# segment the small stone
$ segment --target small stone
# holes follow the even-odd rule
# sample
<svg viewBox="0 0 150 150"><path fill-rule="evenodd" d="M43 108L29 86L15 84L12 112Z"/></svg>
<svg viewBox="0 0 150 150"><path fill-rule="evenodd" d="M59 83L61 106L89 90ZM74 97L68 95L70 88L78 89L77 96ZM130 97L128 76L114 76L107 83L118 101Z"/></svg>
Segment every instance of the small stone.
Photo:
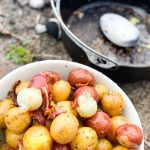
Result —
<svg viewBox="0 0 150 150"><path fill-rule="evenodd" d="M28 5L30 0L18 0L18 1L21 6L25 6Z"/></svg>
<svg viewBox="0 0 150 150"><path fill-rule="evenodd" d="M57 40L61 39L62 34L60 25L59 21L55 18L51 18L51 20L50 18L47 24L46 23L47 30L50 35L56 39L59 39Z"/></svg>
<svg viewBox="0 0 150 150"><path fill-rule="evenodd" d="M37 24L35 27L35 31L40 34L43 33L45 33L47 30L46 25L41 24Z"/></svg>
<svg viewBox="0 0 150 150"><path fill-rule="evenodd" d="M29 2L30 7L37 9L40 9L44 7L45 5L45 4L44 0L30 0L30 4Z"/></svg>

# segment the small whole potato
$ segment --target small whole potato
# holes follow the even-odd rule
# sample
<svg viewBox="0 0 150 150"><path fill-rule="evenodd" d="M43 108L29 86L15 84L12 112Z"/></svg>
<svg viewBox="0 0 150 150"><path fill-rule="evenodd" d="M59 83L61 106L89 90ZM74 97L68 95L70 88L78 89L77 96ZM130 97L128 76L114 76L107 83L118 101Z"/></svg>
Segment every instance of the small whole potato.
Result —
<svg viewBox="0 0 150 150"><path fill-rule="evenodd" d="M67 111L65 112L70 112L71 113L77 117L78 115L78 113L76 109L72 107L71 102L72 101L60 101L62 102L58 102L57 105L60 109Z"/></svg>
<svg viewBox="0 0 150 150"><path fill-rule="evenodd" d="M5 115L9 110L10 109L14 107L15 107L15 105L13 101L9 99L5 99L1 101L0 102L0 128L5 128L6 127L4 119Z"/></svg>
<svg viewBox="0 0 150 150"><path fill-rule="evenodd" d="M87 127L81 127L78 131L75 138L71 141L70 146L71 146L71 150L85 150L90 149L94 150L96 147L98 143L98 138L96 133L95 130L91 129L93 128Z"/></svg>
<svg viewBox="0 0 150 150"><path fill-rule="evenodd" d="M97 145L96 150L112 150L113 146L112 145L110 142L111 141L106 140L108 139L103 138L99 140Z"/></svg>
<svg viewBox="0 0 150 150"><path fill-rule="evenodd" d="M82 68L79 68L75 69L71 71L70 72L68 75L68 81L72 87L77 88L81 87L82 86L88 85L91 86L95 84L96 80L92 73L91 73L88 71Z"/></svg>
<svg viewBox="0 0 150 150"><path fill-rule="evenodd" d="M75 137L77 133L79 126L79 122L77 118L71 113L63 113L59 115L53 120L53 121L50 128L50 132L52 137L57 143L62 144L66 144L71 142Z"/></svg>
<svg viewBox="0 0 150 150"><path fill-rule="evenodd" d="M21 133L25 131L29 125L31 121L31 118L29 112L25 112L23 111L18 107L13 107L15 108L11 108L6 114L5 117L5 121L6 127L10 130L11 130L15 133Z"/></svg>
<svg viewBox="0 0 150 150"><path fill-rule="evenodd" d="M95 84L94 87L95 88L97 92L99 97L99 101L101 101L102 98L105 93L108 93L108 88L102 84Z"/></svg>
<svg viewBox="0 0 150 150"><path fill-rule="evenodd" d="M107 92L109 93L105 93L101 101L102 109L104 112L108 113L111 117L122 114L124 105L124 102L122 97L121 94L120 94L116 92Z"/></svg>
<svg viewBox="0 0 150 150"><path fill-rule="evenodd" d="M17 134L12 131L8 129L6 129L5 133L6 139L6 143L10 145L12 148L17 149L19 141L23 139L23 135L25 135L23 133L19 134Z"/></svg>
<svg viewBox="0 0 150 150"><path fill-rule="evenodd" d="M69 83L69 82L63 80L59 80L61 81L58 81L54 84L52 88L53 92L53 98L55 102L66 101L68 98L71 92L71 87Z"/></svg>
<svg viewBox="0 0 150 150"><path fill-rule="evenodd" d="M141 144L143 137L143 135L141 129L137 126L133 124L124 124L126 125L119 126L116 130L115 134L118 141L121 145L126 147L129 148L135 149L139 147L138 146Z"/></svg>
<svg viewBox="0 0 150 150"><path fill-rule="evenodd" d="M19 92L23 89L25 89L29 87L30 82L28 81L21 81L17 86L15 90L16 94L18 95Z"/></svg>
<svg viewBox="0 0 150 150"><path fill-rule="evenodd" d="M25 133L23 139L23 146L25 150L50 150L52 146L53 141L51 136L47 128L43 126L32 126L34 127L30 127Z"/></svg>
<svg viewBox="0 0 150 150"><path fill-rule="evenodd" d="M99 138L101 138L105 136L111 129L112 123L111 124L111 119L105 112L99 111L101 112L96 112L96 114L95 114L91 117L86 119L86 126L93 128L96 132Z"/></svg>
<svg viewBox="0 0 150 150"><path fill-rule="evenodd" d="M130 150L128 149L127 148L120 145L116 146L111 150Z"/></svg>
<svg viewBox="0 0 150 150"><path fill-rule="evenodd" d="M112 116L111 123L112 121L112 126L110 131L108 132L107 137L112 143L117 143L117 140L115 135L116 129L120 126L131 122L125 117L120 115L117 116L113 117Z"/></svg>

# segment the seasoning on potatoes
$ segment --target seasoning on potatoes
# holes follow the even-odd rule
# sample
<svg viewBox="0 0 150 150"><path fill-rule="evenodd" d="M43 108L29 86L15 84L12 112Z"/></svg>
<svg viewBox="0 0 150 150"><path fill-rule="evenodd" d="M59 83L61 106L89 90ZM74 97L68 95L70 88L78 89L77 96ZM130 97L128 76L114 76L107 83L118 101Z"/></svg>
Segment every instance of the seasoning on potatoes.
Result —
<svg viewBox="0 0 150 150"><path fill-rule="evenodd" d="M25 110L30 111L32 111L38 109L42 104L42 100L43 102L42 98L42 94L40 90L35 88L25 88L27 89L23 89L18 93L17 98L17 102L19 106L20 107Z"/></svg>
<svg viewBox="0 0 150 150"><path fill-rule="evenodd" d="M96 132L99 138L101 138L105 136L110 130L112 125L110 117L105 113L101 111L100 112L96 112L96 114L91 117L87 119L86 120L86 126L93 128Z"/></svg>
<svg viewBox="0 0 150 150"><path fill-rule="evenodd" d="M59 81L58 81L54 84L52 90L53 88L53 99L55 102L66 101L68 98L71 92L71 86L70 85L67 81L61 80Z"/></svg>
<svg viewBox="0 0 150 150"><path fill-rule="evenodd" d="M32 126L34 127L30 127L25 133L23 139L23 146L25 150L50 150L52 146L52 142L53 142L52 138L47 128L43 126Z"/></svg>
<svg viewBox="0 0 150 150"><path fill-rule="evenodd" d="M66 144L71 142L75 137L77 133L79 125L78 119L72 114L70 113L63 113L59 115L53 120L53 121L50 128L50 132L52 137L57 143L62 144Z"/></svg>
<svg viewBox="0 0 150 150"><path fill-rule="evenodd" d="M77 100L77 98L85 93L88 93L92 96L90 97L94 97L93 98L97 103L99 99L97 91L92 87L90 86L84 86L79 88L74 92L73 96L75 100L76 98Z"/></svg>
<svg viewBox="0 0 150 150"><path fill-rule="evenodd" d="M17 149L19 142L19 141L23 139L23 133L19 134L17 134L12 131L8 129L6 129L5 133L6 139L6 143L10 145L12 148Z"/></svg>
<svg viewBox="0 0 150 150"><path fill-rule="evenodd" d="M65 112L70 112L71 113L77 117L78 115L78 113L76 109L72 107L71 102L72 101L60 101L62 102L58 102L57 105L60 109L67 111Z"/></svg>
<svg viewBox="0 0 150 150"><path fill-rule="evenodd" d="M54 142L52 148L52 150L71 150L71 149L69 144L61 144Z"/></svg>
<svg viewBox="0 0 150 150"><path fill-rule="evenodd" d="M96 133L95 130L91 129L93 128L87 127L81 127L78 131L75 138L71 141L70 146L71 146L71 150L85 150L90 149L94 150L96 147L98 143L98 138Z"/></svg>
<svg viewBox="0 0 150 150"><path fill-rule="evenodd" d="M101 101L102 109L104 112L108 113L111 117L122 114L124 105L123 99L121 95L122 94L120 94L117 92L109 92L105 94L104 95Z"/></svg>
<svg viewBox="0 0 150 150"><path fill-rule="evenodd" d="M102 84L95 84L94 87L98 94L99 100L100 101L105 93L108 93L108 88Z"/></svg>
<svg viewBox="0 0 150 150"><path fill-rule="evenodd" d="M128 149L127 148L120 145L116 146L111 150L130 150Z"/></svg>
<svg viewBox="0 0 150 150"><path fill-rule="evenodd" d="M28 88L30 83L29 81L22 81L16 86L15 91L18 96L18 94L19 92L24 89Z"/></svg>
<svg viewBox="0 0 150 150"><path fill-rule="evenodd" d="M0 128L5 128L6 127L4 119L5 115L9 110L10 109L14 107L15 107L15 105L13 101L9 99L5 99L1 101L0 102Z"/></svg>
<svg viewBox="0 0 150 150"><path fill-rule="evenodd" d="M92 98L90 94L85 92L76 99L77 103L77 107L76 108L80 116L84 118L87 118L92 116L96 113L97 109L97 105L96 101Z"/></svg>
<svg viewBox="0 0 150 150"><path fill-rule="evenodd" d="M21 133L25 131L29 125L31 121L31 116L30 118L29 112L25 112L23 111L18 107L13 107L15 108L11 108L6 114L5 117L5 121L6 127L10 130L11 130L15 133Z"/></svg>
<svg viewBox="0 0 150 150"><path fill-rule="evenodd" d="M107 134L107 138L113 143L117 143L117 140L115 136L116 129L120 126L131 122L125 117L120 115L117 116L113 117L112 116L111 123L112 121L112 125L111 129Z"/></svg>
<svg viewBox="0 0 150 150"><path fill-rule="evenodd" d="M68 75L68 81L72 87L77 88L81 87L82 86L87 86L85 85L93 86L95 84L96 80L92 73L91 73L88 71L82 68L78 68L76 69L75 69L71 71L70 72Z"/></svg>
<svg viewBox="0 0 150 150"><path fill-rule="evenodd" d="M115 134L118 141L121 145L126 147L129 148L135 149L141 144L143 137L143 135L141 129L137 126L133 124L124 124L126 125L119 126L116 130Z"/></svg>
<svg viewBox="0 0 150 150"><path fill-rule="evenodd" d="M108 139L103 138L99 140L97 145L96 150L112 150L113 146L112 145L110 142L111 141L106 140Z"/></svg>

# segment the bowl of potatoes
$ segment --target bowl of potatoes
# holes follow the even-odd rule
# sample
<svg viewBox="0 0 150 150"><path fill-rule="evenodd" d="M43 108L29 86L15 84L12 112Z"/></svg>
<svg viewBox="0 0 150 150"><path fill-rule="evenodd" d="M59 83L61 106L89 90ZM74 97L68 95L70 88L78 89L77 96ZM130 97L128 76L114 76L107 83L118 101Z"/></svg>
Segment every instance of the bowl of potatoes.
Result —
<svg viewBox="0 0 150 150"><path fill-rule="evenodd" d="M73 62L60 60L46 60L28 64L13 71L8 74L0 80L0 149L9 150L87 150L129 150L131 149L144 150L144 141L142 127L138 114L129 98L128 97L119 86L106 76L100 72L81 64Z"/></svg>

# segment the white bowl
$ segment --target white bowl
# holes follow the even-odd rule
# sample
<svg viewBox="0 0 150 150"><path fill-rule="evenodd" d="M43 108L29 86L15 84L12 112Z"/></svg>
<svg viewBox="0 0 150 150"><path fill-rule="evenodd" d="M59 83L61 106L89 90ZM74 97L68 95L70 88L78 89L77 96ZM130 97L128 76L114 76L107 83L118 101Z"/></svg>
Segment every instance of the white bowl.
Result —
<svg viewBox="0 0 150 150"><path fill-rule="evenodd" d="M125 102L124 116L125 116L131 121L142 129L141 123L137 112L132 103L128 97L119 86L106 76L100 72L97 71L87 66L81 64L68 61L58 60L45 60L47 61L42 61L29 64L21 67L9 73L4 77L0 80L0 99L4 99L8 93L8 92L12 87L12 86L16 81L21 80L29 80L36 74L42 71L49 71L47 70L55 71L59 73L62 79L66 79L68 74L70 70L77 68L83 68L91 72L95 76L98 83L101 83L105 85L110 90L119 92L123 97ZM144 150L144 138L143 140L138 150Z"/></svg>

